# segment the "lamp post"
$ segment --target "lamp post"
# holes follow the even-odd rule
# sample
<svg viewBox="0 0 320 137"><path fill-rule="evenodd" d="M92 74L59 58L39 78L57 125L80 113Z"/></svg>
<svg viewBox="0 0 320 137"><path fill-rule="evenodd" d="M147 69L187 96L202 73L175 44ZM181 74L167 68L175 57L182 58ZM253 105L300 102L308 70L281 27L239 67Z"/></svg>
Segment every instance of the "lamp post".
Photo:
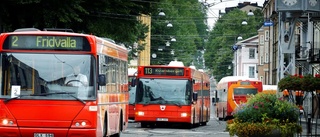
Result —
<svg viewBox="0 0 320 137"><path fill-rule="evenodd" d="M170 51L172 51L174 44L172 44L178 40L173 36L169 34L171 33L169 32L173 31L174 22L172 22L172 20L167 16L171 16L169 14L165 14L166 16L167 17L162 16L158 16L152 19L152 36L151 40L152 44L151 50L150 52L155 54L157 56L153 56L151 53L149 56L151 65L161 65L165 64L165 62L164 58L169 59L173 59L171 58L175 55Z"/></svg>
<svg viewBox="0 0 320 137"><path fill-rule="evenodd" d="M238 44L237 46L237 41L244 39L239 35L240 36L236 36L235 38L235 42L232 48L234 52L234 68L233 72L234 76L235 76L239 75L237 73L238 67L237 69L238 65L238 53L237 53L240 46Z"/></svg>

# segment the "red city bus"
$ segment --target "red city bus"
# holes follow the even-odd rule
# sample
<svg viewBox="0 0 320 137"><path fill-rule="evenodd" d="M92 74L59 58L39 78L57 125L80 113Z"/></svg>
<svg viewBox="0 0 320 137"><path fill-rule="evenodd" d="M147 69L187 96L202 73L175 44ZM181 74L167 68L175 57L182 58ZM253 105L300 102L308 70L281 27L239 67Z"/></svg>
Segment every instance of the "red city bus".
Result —
<svg viewBox="0 0 320 137"><path fill-rule="evenodd" d="M233 113L236 108L241 103L245 103L247 100L247 96L250 94L257 94L258 92L262 92L263 86L261 81L257 79L244 77L242 76L229 76L222 78L218 83L216 89L216 110L216 114L220 121L221 120L225 120L233 118Z"/></svg>
<svg viewBox="0 0 320 137"><path fill-rule="evenodd" d="M200 125L206 125L210 118L210 100L209 87L210 89L209 76L205 73L189 67L179 66L150 66L139 66L136 82L136 87L135 122L140 122L142 127L151 126L164 123L184 123L191 127Z"/></svg>
<svg viewBox="0 0 320 137"><path fill-rule="evenodd" d="M135 100L136 86L130 86L132 85L131 82L132 80L136 78L137 73L137 69L135 68L128 68L128 74L129 90L129 111L128 118L132 120L134 120L135 110Z"/></svg>
<svg viewBox="0 0 320 137"><path fill-rule="evenodd" d="M26 29L18 31L0 34L0 59L1 63L0 80L0 87L1 91L0 102L0 136L46 137L79 137L98 136L96 137L109 136L120 136L121 131L126 129L128 122L128 103L129 97L128 93L127 72L127 49L114 43L110 42L105 39L90 35L66 32L48 31L43 31L32 29Z"/></svg>

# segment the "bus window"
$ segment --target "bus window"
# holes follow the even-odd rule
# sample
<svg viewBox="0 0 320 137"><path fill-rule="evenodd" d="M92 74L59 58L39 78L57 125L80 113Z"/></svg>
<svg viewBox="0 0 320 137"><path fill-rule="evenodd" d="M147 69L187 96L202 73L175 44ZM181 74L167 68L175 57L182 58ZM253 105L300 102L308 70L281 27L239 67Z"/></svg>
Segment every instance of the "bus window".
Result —
<svg viewBox="0 0 320 137"><path fill-rule="evenodd" d="M187 86L188 80L184 80L166 79L149 79L145 78L147 79L140 79L138 87L138 89L140 89L137 94L139 94L138 97L140 97L137 101L137 103L146 104L162 103L163 104L173 104L184 105L189 104L191 103L190 98L191 98L190 89L187 90Z"/></svg>
<svg viewBox="0 0 320 137"><path fill-rule="evenodd" d="M41 99L54 99L65 100L76 99L68 94L70 94L80 98L84 100L95 99L94 84L91 71L93 71L92 66L93 59L91 55L49 54L43 54L17 53L6 53L1 55L2 57L2 61L6 67L3 68L7 80L4 87L4 92L0 95L5 98L9 98L13 97L13 93L11 93L13 85L19 90L19 94L14 96L27 96L24 98ZM76 79L80 75L76 75L74 67L78 66L81 72L80 73L87 78L89 84L77 84L80 86L72 86L66 84L65 81L67 77L72 75ZM66 94L62 94L63 91Z"/></svg>
<svg viewBox="0 0 320 137"><path fill-rule="evenodd" d="M257 94L258 92L258 90L254 88L251 89L247 88L235 88L234 91L234 95L244 95Z"/></svg>

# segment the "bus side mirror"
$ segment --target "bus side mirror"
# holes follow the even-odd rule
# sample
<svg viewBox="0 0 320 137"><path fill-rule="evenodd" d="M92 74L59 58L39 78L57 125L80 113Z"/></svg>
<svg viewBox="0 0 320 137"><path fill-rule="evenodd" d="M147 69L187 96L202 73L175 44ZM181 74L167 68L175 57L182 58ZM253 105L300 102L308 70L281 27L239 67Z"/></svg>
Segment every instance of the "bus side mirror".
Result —
<svg viewBox="0 0 320 137"><path fill-rule="evenodd" d="M197 101L198 97L198 93L197 92L193 92L193 101Z"/></svg>
<svg viewBox="0 0 320 137"><path fill-rule="evenodd" d="M136 79L134 77L131 81L131 85L129 86L134 87L136 86Z"/></svg>
<svg viewBox="0 0 320 137"><path fill-rule="evenodd" d="M101 86L106 86L106 75L104 74L99 74L98 81L98 85Z"/></svg>

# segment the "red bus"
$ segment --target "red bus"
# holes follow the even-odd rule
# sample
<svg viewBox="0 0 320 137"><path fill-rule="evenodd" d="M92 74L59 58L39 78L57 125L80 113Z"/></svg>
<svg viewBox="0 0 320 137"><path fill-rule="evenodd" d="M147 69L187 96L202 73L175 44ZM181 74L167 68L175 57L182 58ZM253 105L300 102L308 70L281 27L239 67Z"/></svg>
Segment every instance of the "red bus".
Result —
<svg viewBox="0 0 320 137"><path fill-rule="evenodd" d="M137 75L136 84L135 118L135 122L140 122L142 127L152 126L165 123L182 123L186 124L190 127L201 125L206 125L210 118L210 100L209 87L210 89L209 76L205 73L189 67L179 66L152 66L139 66Z"/></svg>
<svg viewBox="0 0 320 137"><path fill-rule="evenodd" d="M129 111L128 118L132 120L134 120L135 112L135 100L136 86L129 86L132 85L131 82L132 80L136 78L137 73L137 69L135 68L129 68L128 71L129 88Z"/></svg>
<svg viewBox="0 0 320 137"><path fill-rule="evenodd" d="M81 34L68 32L46 31L42 31L34 29L22 29L14 32L2 33L0 36L0 59L1 63L0 76L0 87L1 91L0 100L0 136L46 137L54 137L95 136L99 137L106 136L120 136L121 131L126 129L128 122L128 103L129 97L128 93L127 70L127 49L105 39L92 35Z"/></svg>
<svg viewBox="0 0 320 137"><path fill-rule="evenodd" d="M262 92L263 86L261 81L257 79L244 77L245 76L229 76L222 78L218 83L216 89L216 116L220 119L218 120L223 120L232 119L233 117L233 113L236 108L241 103L245 103L247 100L247 96L250 94L257 94L258 92Z"/></svg>

